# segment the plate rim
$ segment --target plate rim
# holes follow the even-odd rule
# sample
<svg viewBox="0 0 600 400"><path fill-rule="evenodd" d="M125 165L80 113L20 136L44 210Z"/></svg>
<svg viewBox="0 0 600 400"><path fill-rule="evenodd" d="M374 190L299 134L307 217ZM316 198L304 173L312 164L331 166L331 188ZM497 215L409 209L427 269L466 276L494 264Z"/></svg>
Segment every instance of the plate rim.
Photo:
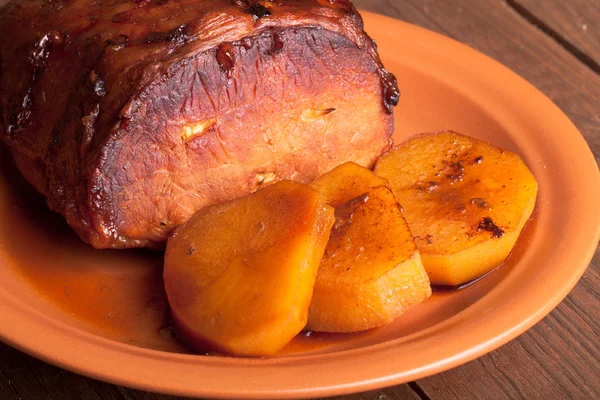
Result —
<svg viewBox="0 0 600 400"><path fill-rule="evenodd" d="M519 321L503 331L490 334L476 344L437 361L410 371L399 372L397 367L386 365L371 372L371 376L363 378L349 377L346 382L340 382L314 387L310 381L304 384L297 382L294 388L273 387L259 390L248 388L202 388L179 381L176 386L155 381L147 373L134 371L130 375L122 376L110 372L110 359L115 351L121 358L125 353L132 366L147 362L194 364L195 368L206 368L219 371L223 368L234 366L241 370L265 370L258 373L270 373L283 365L290 368L316 369L321 376L324 368L333 368L340 363L368 359L375 363L385 363L384 353L395 351L400 343L416 341L425 334L434 336L449 325L461 323L477 310L476 303L441 323L402 338L360 348L330 353L267 359L207 358L198 366L199 356L176 354L141 348L103 338L70 325L62 324L21 301L0 286L0 315L8 316L6 323L0 324L0 339L10 345L42 360L74 372L112 383L144 390L186 396L204 396L222 398L301 398L309 396L330 396L374 389L399 384L444 371L472 360L497 348L524 332L553 310L567 295L583 275L593 256L600 236L600 206L597 206L597 215L586 222L590 228L585 253L577 255L577 268L552 295L546 293L545 302L529 313L521 313ZM436 59L450 51L467 52L493 72L493 76L499 75L519 84L510 86L537 98L535 103L544 103L544 110L553 110L552 116L568 134L574 136L576 146L586 153L579 155L585 164L596 161L582 135L563 112L535 87L506 67L489 57L459 42L423 28L392 18L368 12L360 11L368 25L379 23L393 26L398 30L415 32L420 39L426 42L444 42L442 54L435 54ZM81 351L94 351L108 357L108 361L97 363L85 362L77 358ZM594 183L588 187L590 193L597 193L600 198L600 171L587 179ZM498 295L501 289L509 283L503 281L485 296ZM83 343L60 343L73 337L82 339ZM321 368L313 368L315 361L320 362ZM22 331L38 332L23 336ZM383 367L387 372L375 376ZM14 312L19 308L26 314ZM495 317L486 315L487 320ZM64 352L57 355L59 349ZM40 337L39 332L46 332ZM458 65L462 62L452 61Z"/></svg>

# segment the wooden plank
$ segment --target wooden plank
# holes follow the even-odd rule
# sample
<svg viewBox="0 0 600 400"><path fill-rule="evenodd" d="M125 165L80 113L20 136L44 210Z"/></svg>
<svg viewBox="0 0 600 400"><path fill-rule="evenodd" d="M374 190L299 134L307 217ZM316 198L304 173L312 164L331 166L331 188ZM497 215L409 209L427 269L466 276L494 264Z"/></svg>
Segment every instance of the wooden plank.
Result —
<svg viewBox="0 0 600 400"><path fill-rule="evenodd" d="M118 388L126 400L173 400L182 399L179 397L164 395L136 390L123 388Z"/></svg>
<svg viewBox="0 0 600 400"><path fill-rule="evenodd" d="M18 399L19 397L18 392L17 392L8 376L4 374L4 373L0 368L0 399Z"/></svg>
<svg viewBox="0 0 600 400"><path fill-rule="evenodd" d="M0 342L0 400L35 400L48 398L55 400L84 399L111 400L175 400L179 397L163 395L118 387L107 383L95 380L61 369L29 356Z"/></svg>
<svg viewBox="0 0 600 400"><path fill-rule="evenodd" d="M47 398L48 396L45 388L35 375L36 367L31 368L28 364L28 356L0 342L0 370L7 381L1 380L0 385L7 386L13 390L12 396L8 391L2 390L8 397L2 397L10 400L15 399L31 400Z"/></svg>
<svg viewBox="0 0 600 400"><path fill-rule="evenodd" d="M179 397L163 395L118 387L107 383L95 380L61 369L29 356L0 342L0 400L33 400L44 399L63 400L80 399L111 400L175 400Z"/></svg>
<svg viewBox="0 0 600 400"><path fill-rule="evenodd" d="M29 399L34 400L48 398L55 400L84 399L111 400L125 400L117 388L112 385L87 378L61 369L38 360L14 349L0 342L0 399L4 400L19 399L25 400ZM12 393L7 392L7 388L12 389Z"/></svg>
<svg viewBox="0 0 600 400"><path fill-rule="evenodd" d="M567 47L571 46L575 52L581 52L580 59L590 65L596 72L600 73L600 2L596 0L507 0L508 4L545 32L552 36L559 42Z"/></svg>
<svg viewBox="0 0 600 400"><path fill-rule="evenodd" d="M600 398L600 341L598 337L600 316L600 251L597 250L591 265L578 285L563 303L545 319L525 334L503 347L475 361L450 371L419 381L418 385L431 399L446 398ZM552 38L542 32L503 1L458 0L450 2L443 0L407 0L400 2L393 0L354 0L359 7L405 20L457 39L498 60L530 81L556 103L573 121L583 134L598 160L600 154L600 77ZM552 7L544 1L544 7Z"/></svg>
<svg viewBox="0 0 600 400"><path fill-rule="evenodd" d="M406 400L420 400L419 396L409 385L405 384L390 388L345 396L333 397L325 399L315 399L318 400L395 400L399 399Z"/></svg>

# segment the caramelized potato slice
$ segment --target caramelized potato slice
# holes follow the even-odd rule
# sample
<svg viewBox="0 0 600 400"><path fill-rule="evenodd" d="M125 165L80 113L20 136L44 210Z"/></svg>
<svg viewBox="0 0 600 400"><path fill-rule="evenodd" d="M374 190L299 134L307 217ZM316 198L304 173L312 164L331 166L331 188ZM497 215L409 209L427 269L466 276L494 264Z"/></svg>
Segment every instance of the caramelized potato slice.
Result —
<svg viewBox="0 0 600 400"><path fill-rule="evenodd" d="M389 181L395 195L404 208L404 214L414 235L424 264L432 284L456 286L480 277L500 264L507 258L525 224L531 215L535 205L538 187L536 180L518 155L495 147L485 142L461 135L451 131L416 135L381 157L376 166L375 172Z"/></svg>
<svg viewBox="0 0 600 400"><path fill-rule="evenodd" d="M318 273L308 319L307 329L330 332L355 332L377 327L387 324L411 307L431 296L431 289L416 246L393 193L386 185L386 181L367 169L351 162L336 168L311 184L326 197L329 204L335 206L336 221Z"/></svg>
<svg viewBox="0 0 600 400"><path fill-rule="evenodd" d="M242 356L269 356L275 354L305 327L316 275L334 220L333 210L317 191L308 186L288 181L281 181L253 194L233 201L204 208L176 230L168 242L165 257L164 281L177 333L193 348L202 350L208 347L220 352Z"/></svg>
<svg viewBox="0 0 600 400"><path fill-rule="evenodd" d="M353 162L347 162L335 168L312 182L310 186L317 190L325 197L328 204L333 207L342 206L353 199L367 193L371 189L381 186L387 186L389 181L377 175L372 171Z"/></svg>

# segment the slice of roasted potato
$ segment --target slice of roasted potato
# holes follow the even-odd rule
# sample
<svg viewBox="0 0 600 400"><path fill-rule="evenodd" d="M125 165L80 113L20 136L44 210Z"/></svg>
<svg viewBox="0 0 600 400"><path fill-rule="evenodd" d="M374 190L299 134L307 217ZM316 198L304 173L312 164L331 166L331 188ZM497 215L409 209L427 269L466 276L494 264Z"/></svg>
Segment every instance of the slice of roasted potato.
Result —
<svg viewBox="0 0 600 400"><path fill-rule="evenodd" d="M538 187L536 180L519 156L511 152L497 148L485 142L450 131L417 135L404 142L379 159L375 169L377 174L389 180L391 188L405 211L404 215L415 237L424 264L432 284L447 285L459 285L475 279L501 264L508 256L525 224L530 217L535 205Z"/></svg>
<svg viewBox="0 0 600 400"><path fill-rule="evenodd" d="M315 331L338 332L353 332L378 327L390 322L412 306L421 302L430 296L431 290L428 279L412 236L397 202L386 181L367 169L353 163L347 163L336 168L311 184L325 196L329 204L335 206L336 221L318 273L309 315L307 328Z"/></svg>
<svg viewBox="0 0 600 400"><path fill-rule="evenodd" d="M269 356L275 354L305 327L316 275L334 220L333 208L327 206L323 196L307 185L285 181L281 181L253 194L233 201L204 208L176 230L168 242L165 257L164 281L177 333L192 347L201 350L207 346L220 352L243 356Z"/></svg>

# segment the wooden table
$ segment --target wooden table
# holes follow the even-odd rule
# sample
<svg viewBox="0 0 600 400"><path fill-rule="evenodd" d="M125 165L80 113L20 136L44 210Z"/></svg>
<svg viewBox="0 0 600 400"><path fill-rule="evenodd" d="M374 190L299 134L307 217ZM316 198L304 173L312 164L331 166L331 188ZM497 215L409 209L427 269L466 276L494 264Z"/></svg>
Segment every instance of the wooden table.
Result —
<svg viewBox="0 0 600 400"><path fill-rule="evenodd" d="M600 0L354 0L358 7L408 21L461 41L494 58L515 71L536 86L559 106L583 133L597 160L600 156ZM373 399L445 399L468 398L495 399L503 398L552 399L600 399L600 251L597 250L590 267L570 295L547 317L523 335L490 354L455 369L405 385L339 398L344 400ZM74 374L39 361L0 343L0 399L148 399L167 400L175 397L142 392L115 386Z"/></svg>

